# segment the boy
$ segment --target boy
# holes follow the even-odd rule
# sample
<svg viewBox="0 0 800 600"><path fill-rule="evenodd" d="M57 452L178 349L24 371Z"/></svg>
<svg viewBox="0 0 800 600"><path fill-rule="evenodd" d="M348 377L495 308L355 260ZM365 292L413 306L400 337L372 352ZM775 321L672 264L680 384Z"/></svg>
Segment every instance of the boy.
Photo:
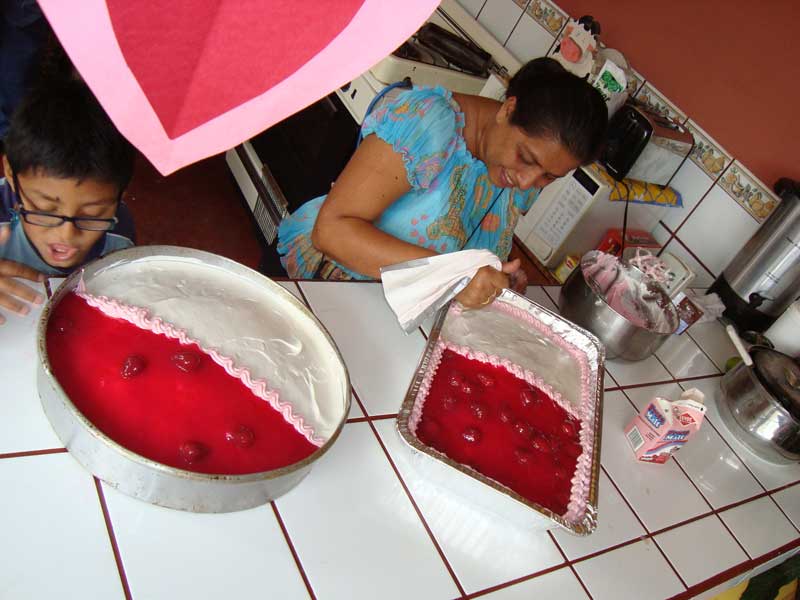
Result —
<svg viewBox="0 0 800 600"><path fill-rule="evenodd" d="M132 219L121 197L132 176L134 150L116 129L85 85L77 79L48 84L33 91L25 98L12 118L5 142L6 154L3 158L5 182L0 181L0 307L21 314L29 313L28 302L40 303L44 300L30 288L11 278L18 277L40 282L47 276L65 276L80 265L115 250L132 246L134 237ZM5 320L0 313L0 324Z"/></svg>

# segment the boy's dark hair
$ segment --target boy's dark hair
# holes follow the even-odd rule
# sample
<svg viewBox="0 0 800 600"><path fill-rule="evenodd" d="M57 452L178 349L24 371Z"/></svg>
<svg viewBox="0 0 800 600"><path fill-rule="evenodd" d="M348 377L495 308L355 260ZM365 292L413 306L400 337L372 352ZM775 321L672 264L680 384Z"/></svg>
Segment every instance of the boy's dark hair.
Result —
<svg viewBox="0 0 800 600"><path fill-rule="evenodd" d="M50 80L29 92L13 114L5 142L5 149L10 166L16 174L40 171L49 176L82 180L91 179L116 184L121 191L129 184L133 170L134 152L132 146L118 131L85 84L78 80Z"/></svg>
<svg viewBox="0 0 800 600"><path fill-rule="evenodd" d="M607 106L600 92L584 80L568 72L554 59L543 57L529 61L514 75L509 84L506 95L518 99L509 122L520 127L529 135L551 137L559 141L576 158L586 165L598 157L605 141L608 118Z"/></svg>

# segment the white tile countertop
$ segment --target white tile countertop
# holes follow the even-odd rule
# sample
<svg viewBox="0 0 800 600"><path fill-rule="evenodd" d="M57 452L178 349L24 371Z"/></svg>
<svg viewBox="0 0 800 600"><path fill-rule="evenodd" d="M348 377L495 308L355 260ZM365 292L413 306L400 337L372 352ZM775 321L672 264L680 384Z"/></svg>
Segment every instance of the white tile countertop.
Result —
<svg viewBox="0 0 800 600"><path fill-rule="evenodd" d="M387 306L378 283L282 282L285 287L303 299L332 334L348 366L353 386L353 410L340 438L295 490L267 505L233 514L196 514L160 508L128 497L90 476L60 445L40 407L35 380L35 332L40 308L24 319L12 316L0 329L0 491L0 599L79 598L153 600L192 600L209 598L440 599L483 597L500 600L532 598L640 600L670 598L706 598L800 551L800 465L775 466L756 458L729 434L715 410L722 365L735 352L718 323L699 325L668 342L655 356L634 365L608 361L604 401L598 527L593 535L581 539L559 530L525 535L502 520L465 505L417 475L409 450L395 432L394 419L426 342L425 327L404 336ZM653 394L672 398L692 385L705 392L709 411L699 434L664 466L637 464L621 430ZM527 296L553 310L559 288L530 287Z"/></svg>

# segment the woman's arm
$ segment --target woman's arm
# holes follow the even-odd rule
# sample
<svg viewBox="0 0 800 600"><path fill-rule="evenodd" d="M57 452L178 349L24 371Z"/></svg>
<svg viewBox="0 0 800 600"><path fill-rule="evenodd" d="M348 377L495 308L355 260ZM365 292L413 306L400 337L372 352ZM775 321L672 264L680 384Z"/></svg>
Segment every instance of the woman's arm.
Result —
<svg viewBox="0 0 800 600"><path fill-rule="evenodd" d="M434 256L436 252L406 242L379 230L373 224L390 205L411 189L401 155L395 152L390 145L374 135L369 135L361 144L332 188L321 208L312 233L312 241L315 247L329 257L350 269L379 279L381 267L423 257ZM502 272L488 267L481 268L471 282L457 297L465 307L474 308L486 305L510 283L508 275L519 270L519 260L504 264Z"/></svg>
<svg viewBox="0 0 800 600"><path fill-rule="evenodd" d="M320 210L312 235L312 241L315 247L329 257L350 269L368 276L380 278L380 267L437 254L432 251L398 239L379 230L373 224L389 206L411 189L401 155L395 152L393 148L375 135L369 135L361 144L330 191Z"/></svg>

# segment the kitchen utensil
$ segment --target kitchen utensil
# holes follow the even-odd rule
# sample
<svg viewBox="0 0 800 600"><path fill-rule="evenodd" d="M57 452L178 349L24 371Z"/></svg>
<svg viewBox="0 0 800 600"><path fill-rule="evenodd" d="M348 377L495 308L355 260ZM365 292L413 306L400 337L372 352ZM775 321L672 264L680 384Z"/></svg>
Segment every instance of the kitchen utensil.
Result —
<svg viewBox="0 0 800 600"><path fill-rule="evenodd" d="M38 389L44 411L58 436L75 459L91 473L124 493L157 505L197 512L226 512L245 509L263 504L288 492L306 476L315 462L330 449L341 431L350 409L349 377L343 360L330 336L308 309L289 292L257 272L225 258L197 250L165 246L143 246L116 252L98 260L75 272L62 284L43 311L38 326ZM334 369L324 396L335 398L333 432L319 449L300 462L269 471L242 475L207 474L174 468L143 457L125 448L103 433L77 409L52 373L46 345L46 331L51 314L62 298L73 290L82 278L88 285L96 277L113 275L113 271L132 261L162 258L166 261L177 260L216 273L223 272L233 280L244 280L252 285L253 294L247 301L259 304L268 312L279 311L288 320L294 320L308 332L304 339L311 345L317 345L329 352Z"/></svg>
<svg viewBox="0 0 800 600"><path fill-rule="evenodd" d="M731 433L755 453L767 461L779 464L786 464L800 461L800 366L790 357L765 347L751 347L752 367L741 361L723 376L720 383L722 395L718 408L722 420Z"/></svg>
<svg viewBox="0 0 800 600"><path fill-rule="evenodd" d="M677 310L661 286L647 280L642 272L635 269L630 269L629 276L646 284L651 293L659 297L667 320L671 326L671 331L660 332L637 325L611 307L602 295L587 281L580 264L572 273L563 286L559 300L559 310L561 315L595 334L606 347L606 356L610 359L617 358L628 361L640 361L652 355L677 329L679 322Z"/></svg>
<svg viewBox="0 0 800 600"><path fill-rule="evenodd" d="M455 313L446 306L439 313L430 333L426 347L398 415L397 426L400 436L414 451L414 466L428 481L456 494L467 503L482 511L488 511L528 532L560 526L577 535L588 535L596 529L601 430L602 426L601 404L604 369L604 349L594 336L525 297L506 289L487 309ZM425 379L441 341L469 347L473 352L496 356L540 375L546 383L577 408L591 448L584 465L585 512L574 521L568 521L550 510L532 502L473 469L450 459L442 453L422 443L411 427L415 412L422 410L417 404L418 396L427 385Z"/></svg>
<svg viewBox="0 0 800 600"><path fill-rule="evenodd" d="M726 306L724 315L743 329L749 329L763 332L779 317L800 294L800 192L798 183L783 179L776 184L776 190L780 190L782 201L722 272L709 290L718 294Z"/></svg>

